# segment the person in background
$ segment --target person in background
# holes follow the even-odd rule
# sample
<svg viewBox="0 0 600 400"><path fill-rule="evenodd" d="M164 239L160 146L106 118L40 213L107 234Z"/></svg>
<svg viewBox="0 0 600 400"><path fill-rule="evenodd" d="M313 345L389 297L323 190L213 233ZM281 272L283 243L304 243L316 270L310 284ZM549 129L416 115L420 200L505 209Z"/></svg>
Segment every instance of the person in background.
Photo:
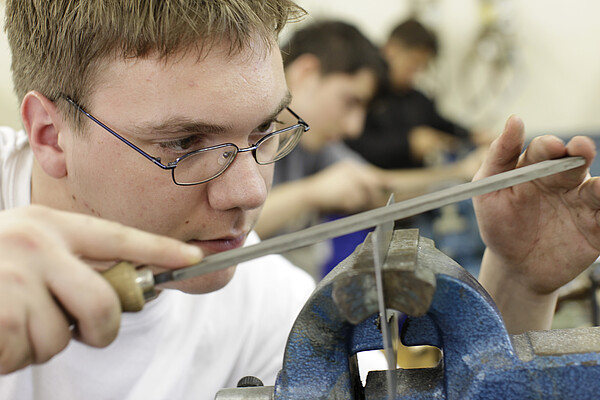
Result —
<svg viewBox="0 0 600 400"><path fill-rule="evenodd" d="M299 145L290 156L278 163L275 170L273 187L257 225L257 231L263 239L285 231L300 228L320 219L314 217L328 213L349 214L385 204L390 193L394 192L401 198L422 193L433 183L455 178L470 180L481 161L482 152L452 166L415 171L403 170L384 170L373 165L343 143L344 139L361 136L369 103L386 82L387 69L378 49L353 25L340 21L320 21L299 29L282 47L286 79L292 95L292 106L312 127L301 139Z"/></svg>
<svg viewBox="0 0 600 400"><path fill-rule="evenodd" d="M463 182L470 180L480 164L483 152L477 152L462 160L451 165L413 170L404 169L388 170L377 167L344 144L344 139L361 136L369 103L387 82L387 69L379 50L354 25L338 20L324 20L310 24L298 30L281 46L287 82L292 96L292 108L305 118L312 128L300 140L299 146L287 157L276 164L272 190L267 199L256 228L262 239L299 229L333 218L384 205L391 192L398 200L424 193L433 185L450 180ZM366 231L285 254L288 258L309 271L318 279L340 260L344 258L364 236Z"/></svg>
<svg viewBox="0 0 600 400"><path fill-rule="evenodd" d="M13 60L13 80L21 104L22 132L3 127L0 132L0 399L213 399L218 388L235 386L240 376L255 375L272 385L280 366L291 323L315 284L310 277L278 256L264 257L217 272L168 285L138 314L122 314L117 294L98 272L122 259L149 265L154 273L195 264L205 256L258 241L252 230L270 189L274 160L287 154L308 127L289 106L290 97L276 40L280 28L302 11L292 2L281 0L232 0L215 2L146 0L110 2L55 0L49 8L46 0L7 0L6 24ZM566 144L551 136L533 140L523 155L524 127L518 118L511 118L474 179L545 160L571 155L584 157L586 166L475 199L481 231L488 248L482 263L481 282L498 304L510 332L548 328L558 290L600 255L600 182L587 174L595 152L591 139L578 136ZM279 124L293 114L294 125Z"/></svg>
<svg viewBox="0 0 600 400"><path fill-rule="evenodd" d="M348 146L376 166L389 170L398 169L421 170L425 168L450 166L454 163L463 159L469 152L487 148L493 137L488 132L470 130L442 116L438 111L435 101L426 95L415 86L416 79L434 59L438 52L438 41L436 35L415 19L411 18L399 24L393 29L381 50L388 67L388 83L373 101L368 113L363 133L358 137L346 140ZM423 235L434 240L440 249L476 276L479 269L479 262L485 247L477 230L475 217L471 201L467 200L397 222L397 227L418 227ZM427 191L435 191L461 182L460 178L436 182L429 187Z"/></svg>
<svg viewBox="0 0 600 400"><path fill-rule="evenodd" d="M387 169L410 168L420 168L445 162L464 155L465 151L480 145L488 145L492 138L488 132L480 131L471 131L444 117L438 111L435 102L415 87L415 81L419 74L424 71L438 53L438 43L436 35L415 19L408 19L394 28L381 50L389 69L388 83L374 101L368 113L363 133L357 137L346 139L346 144L376 166Z"/></svg>

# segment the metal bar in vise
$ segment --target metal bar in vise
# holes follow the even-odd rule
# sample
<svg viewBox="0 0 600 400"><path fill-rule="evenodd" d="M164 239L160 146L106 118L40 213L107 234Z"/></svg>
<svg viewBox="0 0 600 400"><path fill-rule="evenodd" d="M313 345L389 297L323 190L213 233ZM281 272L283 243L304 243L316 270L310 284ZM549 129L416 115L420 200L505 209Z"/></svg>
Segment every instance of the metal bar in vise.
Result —
<svg viewBox="0 0 600 400"><path fill-rule="evenodd" d="M393 234L394 226L393 221L387 221L376 226L372 236L373 244L373 260L375 273L377 292L377 296L380 318L380 322L383 339L384 352L388 366L387 373L388 400L394 400L396 391L396 377L397 355L393 346L392 329L388 316L384 293L383 276L383 265L386 260ZM388 206L394 203L394 195L392 194L387 203ZM394 323L397 321L392 317Z"/></svg>

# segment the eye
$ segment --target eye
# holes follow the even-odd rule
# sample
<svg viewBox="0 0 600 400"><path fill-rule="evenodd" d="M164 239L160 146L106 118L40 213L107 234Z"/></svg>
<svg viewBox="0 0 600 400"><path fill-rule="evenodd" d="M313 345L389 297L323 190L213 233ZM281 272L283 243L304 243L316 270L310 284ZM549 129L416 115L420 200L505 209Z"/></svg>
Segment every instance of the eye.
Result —
<svg viewBox="0 0 600 400"><path fill-rule="evenodd" d="M179 152L187 151L193 149L199 148L199 145L201 141L198 136L191 136L182 138L163 142L159 143L160 147L162 148Z"/></svg>
<svg viewBox="0 0 600 400"><path fill-rule="evenodd" d="M278 120L270 120L272 121L267 121L261 125L257 127L257 132L267 134L272 132L276 130L276 126L279 124L283 124Z"/></svg>

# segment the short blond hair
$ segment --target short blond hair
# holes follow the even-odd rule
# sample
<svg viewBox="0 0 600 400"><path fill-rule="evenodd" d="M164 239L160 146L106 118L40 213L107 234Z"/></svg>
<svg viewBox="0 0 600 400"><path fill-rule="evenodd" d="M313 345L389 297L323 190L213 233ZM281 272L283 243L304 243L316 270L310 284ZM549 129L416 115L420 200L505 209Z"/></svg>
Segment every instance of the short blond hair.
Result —
<svg viewBox="0 0 600 400"><path fill-rule="evenodd" d="M195 49L199 55L212 44L227 39L232 54L250 46L257 36L270 46L275 42L280 31L289 20L301 18L305 12L291 0L7 0L5 28L12 54L12 73L15 90L20 102L30 90L38 90L54 102L65 93L83 104L90 93L98 69L102 62L116 56L121 58L157 56L165 59L172 55Z"/></svg>

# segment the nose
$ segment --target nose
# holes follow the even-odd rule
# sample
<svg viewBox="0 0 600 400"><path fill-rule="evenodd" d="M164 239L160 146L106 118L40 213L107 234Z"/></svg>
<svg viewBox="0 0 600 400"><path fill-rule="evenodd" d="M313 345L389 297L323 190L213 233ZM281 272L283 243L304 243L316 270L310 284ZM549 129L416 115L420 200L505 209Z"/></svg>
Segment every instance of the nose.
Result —
<svg viewBox="0 0 600 400"><path fill-rule="evenodd" d="M261 166L258 165L250 152L244 152L237 155L235 159L225 172L218 177L207 183L208 200L211 207L216 210L224 211L232 209L252 210L261 207L264 203L268 194L267 183L272 177L273 164Z"/></svg>

